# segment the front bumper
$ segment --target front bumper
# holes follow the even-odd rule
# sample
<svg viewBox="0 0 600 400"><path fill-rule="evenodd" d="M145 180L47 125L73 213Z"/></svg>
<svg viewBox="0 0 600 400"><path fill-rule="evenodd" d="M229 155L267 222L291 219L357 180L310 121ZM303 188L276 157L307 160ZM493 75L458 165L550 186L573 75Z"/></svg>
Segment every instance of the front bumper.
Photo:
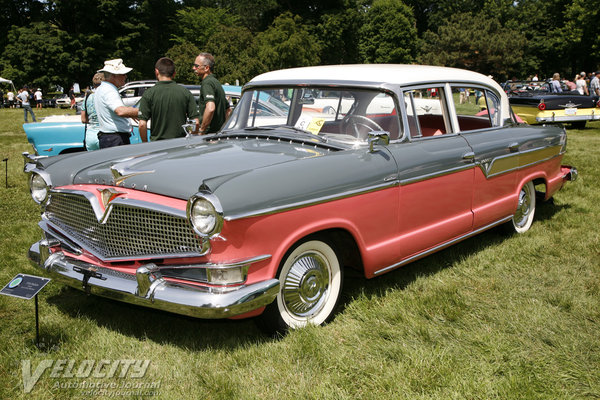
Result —
<svg viewBox="0 0 600 400"><path fill-rule="evenodd" d="M231 317L249 312L269 304L277 297L280 285L279 280L274 279L228 289L190 285L165 280L151 265L139 267L135 276L86 263L70 257L61 252L50 253L48 240L42 240L30 246L29 257L37 266L46 270L57 280L85 292L125 302L194 317L210 319Z"/></svg>

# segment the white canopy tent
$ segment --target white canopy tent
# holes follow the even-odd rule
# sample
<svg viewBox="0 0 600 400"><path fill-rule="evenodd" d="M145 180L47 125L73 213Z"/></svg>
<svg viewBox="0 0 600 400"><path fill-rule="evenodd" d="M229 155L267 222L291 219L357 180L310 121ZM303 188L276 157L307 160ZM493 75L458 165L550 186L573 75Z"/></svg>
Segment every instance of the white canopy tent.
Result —
<svg viewBox="0 0 600 400"><path fill-rule="evenodd" d="M13 92L17 92L16 91L15 87L12 81L7 79L1 78L0 76L0 83L7 83L11 85L12 87Z"/></svg>

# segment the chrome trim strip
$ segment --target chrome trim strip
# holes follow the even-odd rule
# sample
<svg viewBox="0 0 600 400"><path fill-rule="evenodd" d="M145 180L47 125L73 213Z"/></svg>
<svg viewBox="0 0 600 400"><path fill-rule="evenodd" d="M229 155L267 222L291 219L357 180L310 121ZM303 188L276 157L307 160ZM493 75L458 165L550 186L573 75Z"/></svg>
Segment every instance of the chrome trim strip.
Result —
<svg viewBox="0 0 600 400"><path fill-rule="evenodd" d="M357 190L345 192L329 196L325 196L320 198L303 201L277 207L273 207L261 209L251 212L234 214L223 217L227 221L233 221L239 219L265 215L292 210L304 207L316 205L328 202L342 199L373 192L399 186L399 182L396 178L395 180Z"/></svg>
<svg viewBox="0 0 600 400"><path fill-rule="evenodd" d="M561 155L562 144L554 146L542 147L519 152L497 157L488 164L479 162L476 163L482 170L487 179L502 174L529 167L552 159ZM545 158L531 157L544 152L550 153ZM532 160L535 159L535 161L528 162L528 160Z"/></svg>
<svg viewBox="0 0 600 400"><path fill-rule="evenodd" d="M173 282L156 275L152 268L140 267L135 276L81 262L71 258L60 252L49 254L43 251L46 245L41 241L32 245L29 251L29 258L38 267L46 270L59 281L85 292L134 304L199 318L227 318L245 313L267 305L274 301L280 289L279 279L271 279L248 285L237 286L228 291L218 288L191 285Z"/></svg>
<svg viewBox="0 0 600 400"><path fill-rule="evenodd" d="M385 272L389 271L409 263L419 258L424 257L437 251L450 246L458 242L480 233L493 227L509 221L514 216L510 216L502 219L471 232L444 243L422 252L414 255L400 262L395 264L376 271L375 270L374 275L378 275Z"/></svg>
<svg viewBox="0 0 600 400"><path fill-rule="evenodd" d="M474 165L470 160L469 164L462 166L456 167L433 173L422 175L415 177L401 180L399 185L404 186L410 184L415 183L429 179L435 178L462 171L470 169L474 167Z"/></svg>

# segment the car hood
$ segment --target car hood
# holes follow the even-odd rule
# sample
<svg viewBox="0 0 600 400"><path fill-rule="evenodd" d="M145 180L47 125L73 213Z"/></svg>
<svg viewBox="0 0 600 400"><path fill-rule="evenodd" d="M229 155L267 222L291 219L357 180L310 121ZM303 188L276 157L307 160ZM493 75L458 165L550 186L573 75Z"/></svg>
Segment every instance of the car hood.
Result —
<svg viewBox="0 0 600 400"><path fill-rule="evenodd" d="M122 186L183 199L187 199L202 187L215 192L223 182L254 170L302 159L318 157L328 153L332 150L312 145L308 146L301 142L293 143L261 138L231 138L214 136L213 139L205 138L178 139L144 144L124 146L92 152L53 157L41 161L45 170L50 174L53 187L74 184L101 184Z"/></svg>

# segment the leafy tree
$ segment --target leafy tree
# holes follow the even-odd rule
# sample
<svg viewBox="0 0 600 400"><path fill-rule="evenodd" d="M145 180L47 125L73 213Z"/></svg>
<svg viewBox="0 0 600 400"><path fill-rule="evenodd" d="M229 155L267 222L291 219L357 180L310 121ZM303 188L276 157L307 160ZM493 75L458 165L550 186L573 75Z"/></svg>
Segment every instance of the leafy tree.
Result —
<svg viewBox="0 0 600 400"><path fill-rule="evenodd" d="M13 27L8 34L8 43L2 55L1 71L3 77L13 80L16 86L27 84L40 87L47 90L57 84L64 86L71 84L64 79L69 73L69 65L74 62L72 55L65 51L63 44L67 36L65 32L47 23L37 22L23 27Z"/></svg>
<svg viewBox="0 0 600 400"><path fill-rule="evenodd" d="M486 74L492 74L496 79L503 80L524 69L523 63L527 61L523 57L526 41L525 37L522 33L503 27L498 20L481 13L474 15L470 13L461 13L450 18L447 23L439 27L436 33L429 31L424 34L425 45L424 52L420 58L420 62L436 65L442 65L470 69Z"/></svg>
<svg viewBox="0 0 600 400"><path fill-rule="evenodd" d="M255 76L266 71L266 67L261 63L258 57L258 50L254 35L248 29L243 27L227 26L220 26L219 28L211 38L206 45L207 51L213 54L216 62L215 71L216 76L223 82L234 84L238 81L240 83L245 83Z"/></svg>
<svg viewBox="0 0 600 400"><path fill-rule="evenodd" d="M172 47L167 51L166 56L170 58L175 62L176 74L175 81L182 83L187 83L191 84L195 83L199 83L199 79L193 71L192 69L192 65L195 59L200 52L200 50L193 44L189 42L183 42Z"/></svg>
<svg viewBox="0 0 600 400"><path fill-rule="evenodd" d="M302 23L302 19L298 16L294 16L290 12L286 12L275 19L273 23L266 31L262 32L257 35L258 50L258 57L268 70L302 66L317 65L320 63L320 55L321 45L315 36L309 32L309 28Z"/></svg>
<svg viewBox="0 0 600 400"><path fill-rule="evenodd" d="M187 42L192 43L202 49L215 33L216 33L220 26L239 26L239 17L232 13L226 8L219 8L205 7L195 8L187 7L176 12L177 27L171 39L177 44Z"/></svg>
<svg viewBox="0 0 600 400"><path fill-rule="evenodd" d="M356 63L360 62L359 51L359 31L362 24L363 16L357 8L350 8L342 12L323 15L317 29L317 34L322 45L321 60L321 64L341 64Z"/></svg>
<svg viewBox="0 0 600 400"><path fill-rule="evenodd" d="M417 54L417 35L414 17L411 9L400 0L375 0L371 6L367 8L364 23L360 29L359 50L362 62L369 63L408 63L413 62Z"/></svg>

